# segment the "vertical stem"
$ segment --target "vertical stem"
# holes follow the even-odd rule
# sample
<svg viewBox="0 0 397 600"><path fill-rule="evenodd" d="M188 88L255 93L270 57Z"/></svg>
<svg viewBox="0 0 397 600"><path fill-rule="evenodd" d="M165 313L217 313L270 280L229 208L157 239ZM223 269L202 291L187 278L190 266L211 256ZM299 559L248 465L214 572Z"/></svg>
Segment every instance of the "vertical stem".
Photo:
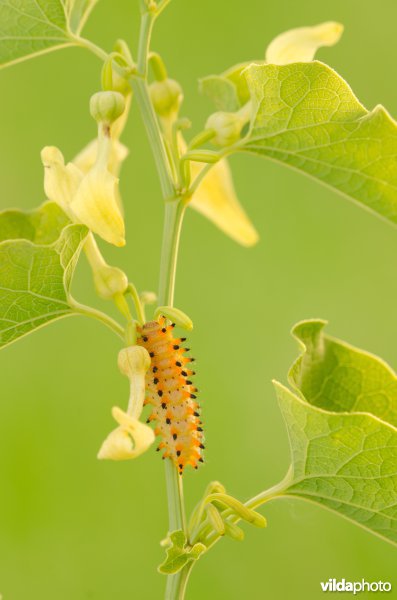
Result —
<svg viewBox="0 0 397 600"><path fill-rule="evenodd" d="M157 170L159 175L163 197L168 200L174 197L175 193L168 156L166 150L165 145L160 133L155 113L151 103L147 85L145 81L135 76L132 80L132 85L137 103L141 113L146 131L153 154Z"/></svg>
<svg viewBox="0 0 397 600"><path fill-rule="evenodd" d="M143 11L140 35L137 65L138 74L132 78L132 84L149 140L160 179L162 192L165 202L165 214L161 258L159 284L159 305L167 305L172 306L174 296L176 268L181 228L185 205L176 195L171 166L159 125L158 120L151 102L147 82L148 59L151 34L156 15L153 11L147 9ZM169 515L169 531L179 529L186 531L186 520L184 506L182 478L173 464L170 460L165 460L165 468ZM185 584L180 573L167 577L166 600L183 600ZM164 0L161 4L161 10L168 4L168 0Z"/></svg>
<svg viewBox="0 0 397 600"><path fill-rule="evenodd" d="M142 117L146 131L153 154L160 180L163 197L168 200L175 196L175 191L168 157L157 119L150 98L147 82L148 60L151 35L156 14L150 11L145 11L142 16L139 44L137 63L138 74L132 77L131 82Z"/></svg>
<svg viewBox="0 0 397 600"><path fill-rule="evenodd" d="M160 270L159 289L159 304L172 306L174 297L175 281L180 235L185 208L185 204L179 200L166 203ZM165 467L166 481L169 515L169 530L183 529L186 533L186 521L183 492L183 481L174 464L169 460L165 460ZM180 573L168 576L165 596L165 600L183 600L184 592L187 581L182 578Z"/></svg>
<svg viewBox="0 0 397 600"><path fill-rule="evenodd" d="M178 251L179 247L180 235L184 212L184 204L179 201L166 202L160 270L159 287L159 305L173 306ZM169 530L172 531L178 529L186 530L186 521L184 508L183 489L183 483L182 479L174 465L170 460L165 460L166 481L169 512Z"/></svg>
<svg viewBox="0 0 397 600"><path fill-rule="evenodd" d="M159 305L165 305L172 306L174 299L175 281L177 261L181 229L185 208L185 204L179 200L175 200L170 202L166 202L165 209L165 215L162 246L160 269L159 290Z"/></svg>

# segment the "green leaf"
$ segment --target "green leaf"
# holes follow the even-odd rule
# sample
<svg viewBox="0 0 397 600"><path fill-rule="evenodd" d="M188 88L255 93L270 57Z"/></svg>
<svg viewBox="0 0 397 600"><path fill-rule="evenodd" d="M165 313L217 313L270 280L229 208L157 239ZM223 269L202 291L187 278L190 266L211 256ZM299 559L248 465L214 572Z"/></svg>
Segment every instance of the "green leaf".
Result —
<svg viewBox="0 0 397 600"><path fill-rule="evenodd" d="M40 210L24 215L15 211L6 211L0 215L1 240L6 231L11 238L0 243L0 349L36 329L56 319L74 314L73 308L69 305L72 276L81 250L88 232L84 225L68 225L61 230L61 218L52 203L46 203ZM46 224L53 227L52 232L45 229Z"/></svg>
<svg viewBox="0 0 397 600"><path fill-rule="evenodd" d="M396 427L397 391L396 374L378 358L323 334L324 321L306 321L295 326L294 334L300 341L302 355L294 364L290 372L290 381L295 389L294 393L278 383L275 384L280 406L288 429L292 458L292 475L284 494L314 502L343 516L388 541L397 544L397 431Z"/></svg>
<svg viewBox="0 0 397 600"><path fill-rule="evenodd" d="M158 568L159 572L165 574L171 574L176 573L179 571L189 562L197 560L206 549L205 545L201 543L197 543L192 547L187 546L187 540L186 535L181 529L170 533L170 546L166 551L166 559Z"/></svg>
<svg viewBox="0 0 397 600"><path fill-rule="evenodd" d="M289 381L303 396L310 404L335 412L368 412L397 428L397 383L396 374L384 361L372 354L355 348L348 344L323 334L326 321L313 320L299 323L293 328L293 334L299 342L303 351L302 355L293 365L289 374Z"/></svg>
<svg viewBox="0 0 397 600"><path fill-rule="evenodd" d="M200 92L201 93L209 98L214 104L217 110L220 111L234 112L238 110L240 105L238 98L236 87L232 82L225 77L213 75L201 79L199 84Z"/></svg>
<svg viewBox="0 0 397 600"><path fill-rule="evenodd" d="M250 63L241 63L229 69L221 75L213 75L202 78L199 83L200 92L208 97L214 104L218 111L234 112L249 101L250 95L246 79L242 73Z"/></svg>
<svg viewBox="0 0 397 600"><path fill-rule="evenodd" d="M370 113L361 105L346 82L328 66L317 61L309 63L296 63L283 66L267 65L251 65L245 72L253 104L253 115L248 136L241 141L240 149L251 152L276 160L315 178L391 221L397 224L397 125L382 106L378 106Z"/></svg>
<svg viewBox="0 0 397 600"><path fill-rule="evenodd" d="M88 0L35 0L0 0L0 67L4 67L41 54L60 48L76 44L75 34L79 34L95 2Z"/></svg>
<svg viewBox="0 0 397 600"><path fill-rule="evenodd" d="M0 242L13 239L23 239L28 240L37 244L50 244L56 241L59 237L62 231L70 222L67 216L57 204L53 202L46 202L40 207L30 212L12 209L4 211L0 213Z"/></svg>

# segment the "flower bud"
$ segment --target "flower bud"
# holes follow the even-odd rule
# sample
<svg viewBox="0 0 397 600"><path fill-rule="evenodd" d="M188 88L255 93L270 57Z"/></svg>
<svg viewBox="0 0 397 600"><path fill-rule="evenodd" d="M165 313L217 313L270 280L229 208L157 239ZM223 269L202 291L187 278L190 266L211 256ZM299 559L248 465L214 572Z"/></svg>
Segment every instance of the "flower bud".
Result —
<svg viewBox="0 0 397 600"><path fill-rule="evenodd" d="M151 84L149 88L151 99L155 110L160 116L165 117L177 112L183 99L183 92L181 86L177 81L170 79L166 79L162 81L156 81Z"/></svg>
<svg viewBox="0 0 397 600"><path fill-rule="evenodd" d="M112 414L115 420L119 423L119 427L112 431L105 440L102 445L98 454L98 459L102 460L106 459L119 461L133 459L145 452L154 441L155 437L153 430L145 424L134 418L117 407L113 407Z"/></svg>
<svg viewBox="0 0 397 600"><path fill-rule="evenodd" d="M94 284L98 295L105 300L113 298L117 294L124 294L128 286L128 279L126 274L119 268L105 264L95 271L93 276L94 280Z"/></svg>
<svg viewBox="0 0 397 600"><path fill-rule="evenodd" d="M157 300L157 296L155 292L149 291L142 291L140 295L140 299L142 304L146 305L150 305L155 304Z"/></svg>
<svg viewBox="0 0 397 600"><path fill-rule="evenodd" d="M133 377L137 375L145 375L150 366L151 362L150 356L145 348L141 346L133 346L122 349L119 353L118 360L119 371L131 379Z"/></svg>
<svg viewBox="0 0 397 600"><path fill-rule="evenodd" d="M242 127L243 127L244 123L240 116L236 113L224 112L220 111L213 114L208 118L206 125L206 129L213 129L216 133L215 137L211 140L214 144L221 146L227 146L231 145L239 140Z"/></svg>
<svg viewBox="0 0 397 600"><path fill-rule="evenodd" d="M155 314L155 318L161 316L165 316L177 325L184 329L189 331L193 329L193 323L189 316L180 310L174 307L166 306L161 306L156 309Z"/></svg>
<svg viewBox="0 0 397 600"><path fill-rule="evenodd" d="M99 123L111 124L119 118L123 113L125 109L125 101L124 97L120 92L112 91L102 91L93 95L90 100L90 112L93 118Z"/></svg>

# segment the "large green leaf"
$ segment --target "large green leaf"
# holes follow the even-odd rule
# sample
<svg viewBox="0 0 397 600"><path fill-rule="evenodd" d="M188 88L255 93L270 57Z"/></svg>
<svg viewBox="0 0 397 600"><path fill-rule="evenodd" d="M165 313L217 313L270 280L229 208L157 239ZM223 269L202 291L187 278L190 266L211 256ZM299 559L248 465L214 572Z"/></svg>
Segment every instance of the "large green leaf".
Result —
<svg viewBox="0 0 397 600"><path fill-rule="evenodd" d="M292 458L292 476L284 494L311 501L338 513L385 539L397 544L397 430L395 426L397 410L397 375L378 358L323 334L324 321L308 321L297 325L293 332L302 346L302 355L290 370L290 381L295 388L294 393L276 382L276 388L281 409L288 429Z"/></svg>
<svg viewBox="0 0 397 600"><path fill-rule="evenodd" d="M276 160L315 178L396 224L397 222L397 125L382 106L378 106L370 113L361 105L346 82L328 66L317 61L309 63L296 63L283 66L267 65L251 65L245 72L253 104L253 115L249 132L240 144L240 148Z"/></svg>
<svg viewBox="0 0 397 600"><path fill-rule="evenodd" d="M82 247L88 232L84 225L68 225L61 230L60 217L51 203L46 203L41 210L25 215L16 211L6 211L0 215L0 230L2 240L4 231L11 239L0 242L0 349L10 343L53 320L73 314L73 308L69 305L71 280ZM44 223L55 225L50 233L45 232Z"/></svg>
<svg viewBox="0 0 397 600"><path fill-rule="evenodd" d="M5 66L63 47L71 45L75 43L74 35L79 33L95 3L91 0L32 0L0 0L0 67Z"/></svg>

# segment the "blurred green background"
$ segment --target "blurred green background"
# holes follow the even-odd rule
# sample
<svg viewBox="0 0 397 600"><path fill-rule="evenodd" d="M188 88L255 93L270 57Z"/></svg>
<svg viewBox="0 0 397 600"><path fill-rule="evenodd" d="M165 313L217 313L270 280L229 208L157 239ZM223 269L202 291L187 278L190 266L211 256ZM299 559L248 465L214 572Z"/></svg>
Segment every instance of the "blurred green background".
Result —
<svg viewBox="0 0 397 600"><path fill-rule="evenodd" d="M258 158L240 156L232 159L238 193L262 236L258 246L250 250L240 248L192 210L186 217L178 272L176 302L196 323L189 343L197 358L207 446L205 467L185 476L187 502L190 509L210 480L219 479L233 495L245 499L282 479L289 459L288 441L270 380L274 377L286 383L286 372L298 350L288 331L297 320L318 316L330 320L329 333L380 355L396 367L397 232L390 225L297 173ZM161 599L165 580L154 570L163 557L158 541L166 534L167 522L163 464L153 450L132 463L104 463L96 460L97 449L113 425L109 410L114 405L127 405L128 381L119 375L116 364L119 343L106 328L81 317L55 323L5 349L0 356L1 389L0 420L0 592L5 600ZM397 5L394 0L378 3L339 0L265 3L261 0L219 2L174 0L156 27L153 47L165 57L171 76L182 82L186 93L183 114L193 119L195 132L199 131L212 107L197 94L197 79L243 61L263 56L267 43L282 30L332 19L343 22L346 28L340 44L317 55L344 76L368 108L380 103L397 115L397 87L395 82ZM190 583L187 599L228 599L314 600L322 597L320 582L332 578L387 580L396 585L396 549L337 516L312 505L286 500L267 505L268 530L247 528L243 545L225 539L197 564ZM68 160L95 135L95 126L88 114L88 97L98 89L100 62L85 51L71 48L1 71L1 207L34 207L43 201L40 149L47 144L58 145ZM104 248L108 260L123 267L140 289L156 289L162 222L159 186L140 120L134 113L123 140L132 148L120 182L127 216L128 242L126 249ZM100 0L85 33L108 50L118 36L137 44L138 0ZM95 302L88 269L81 265L73 289L80 301Z"/></svg>

